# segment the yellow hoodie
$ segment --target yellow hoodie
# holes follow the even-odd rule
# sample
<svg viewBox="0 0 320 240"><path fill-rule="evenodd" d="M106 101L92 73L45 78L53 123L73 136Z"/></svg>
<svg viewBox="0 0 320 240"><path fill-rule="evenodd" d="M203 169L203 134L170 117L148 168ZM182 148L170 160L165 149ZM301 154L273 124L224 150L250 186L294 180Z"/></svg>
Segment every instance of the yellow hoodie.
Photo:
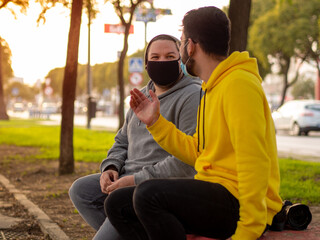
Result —
<svg viewBox="0 0 320 240"><path fill-rule="evenodd" d="M266 98L262 87L257 65L256 59L250 58L247 52L234 52L225 60L220 63L212 73L207 83L203 82L202 88L206 92L200 103L197 132L193 136L189 136L180 131L170 122L160 116L157 122L148 129L158 143L167 151L188 164L194 166L197 172L195 179L221 184L226 188L240 201L240 218L238 222L236 231L232 237L233 240L253 240L259 238L263 232L267 224L271 225L273 217L281 209L282 201L279 195L279 189L280 181L274 125ZM198 135L200 140L198 143Z"/></svg>

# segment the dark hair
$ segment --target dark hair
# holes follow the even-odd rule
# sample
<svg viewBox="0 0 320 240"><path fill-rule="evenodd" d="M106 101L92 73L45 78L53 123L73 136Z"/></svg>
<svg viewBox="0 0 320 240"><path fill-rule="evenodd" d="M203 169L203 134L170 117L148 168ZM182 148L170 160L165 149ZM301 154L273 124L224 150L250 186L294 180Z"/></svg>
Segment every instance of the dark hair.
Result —
<svg viewBox="0 0 320 240"><path fill-rule="evenodd" d="M182 21L183 25L183 32L186 39L191 38L194 42L199 43L204 52L210 55L212 54L222 56L227 56L229 51L230 33L231 28L229 19L223 11L216 7L211 6L209 7L204 7L192 10L186 13Z"/></svg>
<svg viewBox="0 0 320 240"><path fill-rule="evenodd" d="M175 44L177 48L178 52L179 52L180 43L179 39L178 39L173 36L165 34L160 34L162 35L158 35L151 39L146 48L145 53L145 65L147 65L148 61L148 54L150 47L152 43L158 40L166 40L173 41Z"/></svg>

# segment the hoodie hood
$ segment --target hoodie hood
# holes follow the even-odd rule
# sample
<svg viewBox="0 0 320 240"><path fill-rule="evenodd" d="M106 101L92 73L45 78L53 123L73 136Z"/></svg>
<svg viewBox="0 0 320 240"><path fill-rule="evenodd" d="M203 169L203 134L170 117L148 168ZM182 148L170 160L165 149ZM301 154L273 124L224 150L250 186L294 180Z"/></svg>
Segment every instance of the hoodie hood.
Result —
<svg viewBox="0 0 320 240"><path fill-rule="evenodd" d="M239 70L243 70L253 74L258 78L261 83L263 81L262 80L259 74L259 68L258 70L257 60L254 58L249 57L249 53L245 51L244 52L240 52L236 51L237 52L234 52L226 59L219 64L212 73L207 83L204 82L202 86L204 91L209 90L213 88L218 84L219 84L222 79L227 75L232 72L239 69Z"/></svg>

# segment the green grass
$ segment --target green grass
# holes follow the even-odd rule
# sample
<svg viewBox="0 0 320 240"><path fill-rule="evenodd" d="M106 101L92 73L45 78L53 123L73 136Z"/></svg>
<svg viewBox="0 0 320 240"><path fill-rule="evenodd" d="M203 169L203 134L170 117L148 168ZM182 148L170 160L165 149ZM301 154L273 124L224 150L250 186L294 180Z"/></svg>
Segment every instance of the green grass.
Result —
<svg viewBox="0 0 320 240"><path fill-rule="evenodd" d="M283 199L289 200L293 202L299 202L307 204L320 204L320 163L310 162L288 159L279 159L281 181L280 194Z"/></svg>
<svg viewBox="0 0 320 240"><path fill-rule="evenodd" d="M51 126L41 125L35 120L18 120L14 119L9 121L0 121L0 144L5 145L12 145L30 147L36 147L40 149L39 154L32 156L32 158L41 159L59 159L60 126ZM75 161L95 162L99 162L106 157L108 149L113 145L115 133L106 131L90 130L83 128L76 128L74 130L74 155Z"/></svg>
<svg viewBox="0 0 320 240"><path fill-rule="evenodd" d="M30 160L35 159L42 159L57 160L59 157L59 147L60 127L54 126L47 126L41 125L35 120L18 120L14 119L9 121L0 121L0 144L5 145L14 145L21 146L38 147L40 150L39 154L30 156ZM280 194L283 199L291 200L293 202L299 202L307 204L320 204L320 163L315 163L289 159L280 159L281 185ZM113 145L115 133L111 132L85 129L76 127L74 130L74 155L76 161L99 162L107 156L107 150ZM10 161L10 158L19 158L19 155L13 155L5 161Z"/></svg>

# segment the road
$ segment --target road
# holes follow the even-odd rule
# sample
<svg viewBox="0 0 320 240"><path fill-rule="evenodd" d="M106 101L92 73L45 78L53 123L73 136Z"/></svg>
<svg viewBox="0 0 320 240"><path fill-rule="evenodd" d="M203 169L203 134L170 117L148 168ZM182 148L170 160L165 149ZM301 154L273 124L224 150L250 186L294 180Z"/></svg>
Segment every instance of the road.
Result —
<svg viewBox="0 0 320 240"><path fill-rule="evenodd" d="M293 158L320 162L320 133L311 132L309 136L292 136L286 135L282 133L276 136L277 140L278 154L281 157L289 157Z"/></svg>
<svg viewBox="0 0 320 240"><path fill-rule="evenodd" d="M118 128L119 123L118 118L118 116L101 114L100 112L97 112L96 117L91 119L91 125L90 123L92 129L103 129L112 131L116 131ZM44 125L59 125L61 122L61 114L50 114L48 118L45 115L43 119L42 118L39 122ZM74 118L74 125L77 126L87 126L87 116L85 115L75 115ZM29 119L29 114L27 111L21 112L16 112L8 111L8 115L11 117L23 118L24 119Z"/></svg>
<svg viewBox="0 0 320 240"><path fill-rule="evenodd" d="M309 136L290 136L285 133L279 132L276 137L277 141L278 153L279 157L286 157L310 161L315 161L320 162L320 132L311 132ZM99 111L96 118L91 119L91 125L92 129L103 129L112 131L116 131L118 127L118 120L117 116L110 116L102 115ZM52 125L59 125L61 121L61 114L52 114L49 119L52 121L42 120L40 122L41 124ZM75 115L74 120L74 125L79 126L87 126L87 119L86 115ZM9 111L8 114L13 117L25 118L29 118L28 112L14 113Z"/></svg>

